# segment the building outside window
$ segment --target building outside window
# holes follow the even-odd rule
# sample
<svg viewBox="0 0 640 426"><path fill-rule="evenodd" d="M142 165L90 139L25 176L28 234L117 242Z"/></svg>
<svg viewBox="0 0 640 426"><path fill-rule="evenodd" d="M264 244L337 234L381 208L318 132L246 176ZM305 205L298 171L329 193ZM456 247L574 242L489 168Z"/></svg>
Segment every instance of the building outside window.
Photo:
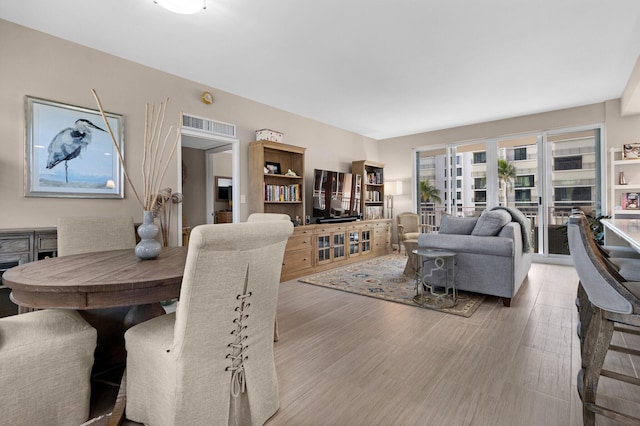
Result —
<svg viewBox="0 0 640 426"><path fill-rule="evenodd" d="M486 152L476 152L474 153L473 154L473 163L475 164L482 163L486 163Z"/></svg>
<svg viewBox="0 0 640 426"><path fill-rule="evenodd" d="M531 189L516 189L515 192L515 201L518 202L530 202L531 200Z"/></svg>
<svg viewBox="0 0 640 426"><path fill-rule="evenodd" d="M526 147L523 147L519 148L515 148L514 151L514 160L526 160L527 158L527 149Z"/></svg>
<svg viewBox="0 0 640 426"><path fill-rule="evenodd" d="M592 197L592 187L556 187L554 189L555 203L570 202L580 202L580 201L591 203Z"/></svg>
<svg viewBox="0 0 640 426"><path fill-rule="evenodd" d="M582 169L582 155L576 156L554 157L554 170L558 171L561 170L571 170Z"/></svg>
<svg viewBox="0 0 640 426"><path fill-rule="evenodd" d="M534 175L524 175L520 176L516 176L514 183L515 188L522 187L534 187Z"/></svg>

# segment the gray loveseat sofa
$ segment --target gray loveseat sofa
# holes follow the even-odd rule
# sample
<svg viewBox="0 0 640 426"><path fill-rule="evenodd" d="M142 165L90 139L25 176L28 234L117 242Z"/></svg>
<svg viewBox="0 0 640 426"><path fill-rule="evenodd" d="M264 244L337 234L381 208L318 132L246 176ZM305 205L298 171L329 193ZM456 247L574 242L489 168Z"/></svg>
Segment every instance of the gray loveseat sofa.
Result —
<svg viewBox="0 0 640 426"><path fill-rule="evenodd" d="M490 211L485 210L480 217L443 217L439 232L419 235L418 244L420 248L441 249L456 252L455 283L457 289L501 297L504 305L508 307L527 275L531 265L532 257L528 221L518 210L506 208L496 208Z"/></svg>

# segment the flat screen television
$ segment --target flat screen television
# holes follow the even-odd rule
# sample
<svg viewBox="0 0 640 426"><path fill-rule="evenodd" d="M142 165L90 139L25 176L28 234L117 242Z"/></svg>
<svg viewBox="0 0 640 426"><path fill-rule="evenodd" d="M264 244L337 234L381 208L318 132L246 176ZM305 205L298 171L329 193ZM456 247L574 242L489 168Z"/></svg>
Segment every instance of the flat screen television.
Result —
<svg viewBox="0 0 640 426"><path fill-rule="evenodd" d="M218 187L217 199L221 201L224 201L231 200L232 192L232 187L230 186L223 187L225 186L221 187Z"/></svg>
<svg viewBox="0 0 640 426"><path fill-rule="evenodd" d="M357 174L337 172L333 171L318 169L314 169L314 176L313 199L313 216L316 221L329 218L357 218L361 217L360 204L361 176Z"/></svg>

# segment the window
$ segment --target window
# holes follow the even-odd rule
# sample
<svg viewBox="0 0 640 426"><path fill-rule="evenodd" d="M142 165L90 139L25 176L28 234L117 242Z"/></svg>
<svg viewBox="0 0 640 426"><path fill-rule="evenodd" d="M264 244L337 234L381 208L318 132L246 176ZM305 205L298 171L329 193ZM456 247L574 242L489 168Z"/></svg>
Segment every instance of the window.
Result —
<svg viewBox="0 0 640 426"><path fill-rule="evenodd" d="M518 202L527 202L531 201L531 190L529 189L516 189L515 192L515 201Z"/></svg>
<svg viewBox="0 0 640 426"><path fill-rule="evenodd" d="M460 177L461 175L462 177L462 168L457 168L456 171L456 176Z"/></svg>
<svg viewBox="0 0 640 426"><path fill-rule="evenodd" d="M561 187L555 189L554 193L556 202L561 201L591 201L591 187Z"/></svg>
<svg viewBox="0 0 640 426"><path fill-rule="evenodd" d="M516 188L521 187L533 187L534 185L534 175L523 175L521 176L516 176L515 180L514 185Z"/></svg>
<svg viewBox="0 0 640 426"><path fill-rule="evenodd" d="M486 182L486 177L482 177L480 178L474 178L474 188L477 189L486 189L486 185L487 181Z"/></svg>
<svg viewBox="0 0 640 426"><path fill-rule="evenodd" d="M456 188L460 189L462 186L462 182L461 180L457 180L456 183Z"/></svg>
<svg viewBox="0 0 640 426"><path fill-rule="evenodd" d="M456 198L457 200L461 200L461 192L456 192Z"/></svg>
<svg viewBox="0 0 640 426"><path fill-rule="evenodd" d="M525 147L521 147L523 148L515 148L514 151L514 160L526 160L527 158L527 148Z"/></svg>
<svg viewBox="0 0 640 426"><path fill-rule="evenodd" d="M582 156L569 156L567 157L558 157L554 158L554 170L558 171L559 170L569 170L582 169Z"/></svg>
<svg viewBox="0 0 640 426"><path fill-rule="evenodd" d="M474 164L482 163L486 163L486 152L476 152L474 153L473 154L473 160Z"/></svg>
<svg viewBox="0 0 640 426"><path fill-rule="evenodd" d="M486 202L486 191L475 191L475 202Z"/></svg>

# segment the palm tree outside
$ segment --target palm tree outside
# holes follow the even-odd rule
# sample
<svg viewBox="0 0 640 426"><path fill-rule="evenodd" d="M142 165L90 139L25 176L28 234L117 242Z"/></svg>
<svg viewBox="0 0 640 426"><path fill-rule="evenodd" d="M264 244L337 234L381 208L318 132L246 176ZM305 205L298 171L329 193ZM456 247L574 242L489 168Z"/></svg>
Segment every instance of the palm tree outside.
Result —
<svg viewBox="0 0 640 426"><path fill-rule="evenodd" d="M440 204L442 201L440 197L440 190L431 184L428 178L420 182L421 202L432 202Z"/></svg>
<svg viewBox="0 0 640 426"><path fill-rule="evenodd" d="M508 206L508 191L512 190L514 185L514 181L516 177L516 170L515 166L505 159L500 158L498 161L498 177L501 184L501 187L504 192L504 206Z"/></svg>

